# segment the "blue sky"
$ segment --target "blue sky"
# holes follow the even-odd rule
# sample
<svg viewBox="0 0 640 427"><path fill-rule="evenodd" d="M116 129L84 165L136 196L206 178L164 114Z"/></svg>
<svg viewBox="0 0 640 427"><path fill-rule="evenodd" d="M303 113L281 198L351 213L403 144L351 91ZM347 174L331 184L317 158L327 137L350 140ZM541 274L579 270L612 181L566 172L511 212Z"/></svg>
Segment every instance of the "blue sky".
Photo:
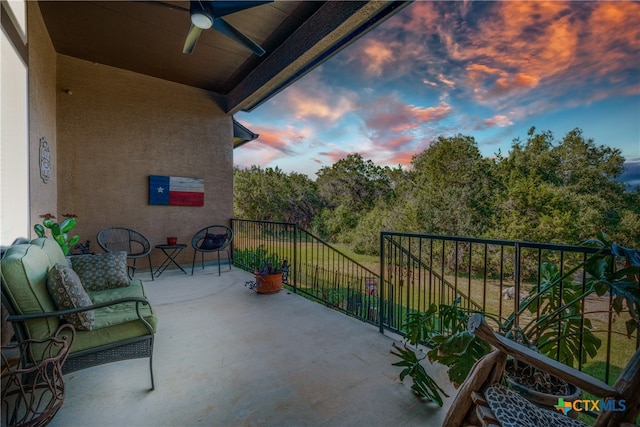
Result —
<svg viewBox="0 0 640 427"><path fill-rule="evenodd" d="M235 118L259 135L258 139L235 150L234 161L238 167L257 165L304 173L314 178L317 170L355 152L380 165L409 165L413 155L423 151L436 136L461 133L475 138L483 155L489 157L498 152L508 153L515 138L526 139L528 129L551 130L558 140L572 129L579 128L598 145L605 145L620 149L640 181L640 2L561 2L511 1L507 2L420 1L414 2L251 113L238 113Z"/></svg>

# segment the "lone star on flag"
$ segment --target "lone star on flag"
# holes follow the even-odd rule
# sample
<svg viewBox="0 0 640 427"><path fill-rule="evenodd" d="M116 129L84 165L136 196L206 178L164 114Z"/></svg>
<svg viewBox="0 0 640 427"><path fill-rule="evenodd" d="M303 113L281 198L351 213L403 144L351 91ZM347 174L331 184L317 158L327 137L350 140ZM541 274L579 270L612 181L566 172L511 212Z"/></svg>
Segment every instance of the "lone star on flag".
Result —
<svg viewBox="0 0 640 427"><path fill-rule="evenodd" d="M164 188L162 187L158 187L157 190L158 193L162 193L164 192Z"/></svg>

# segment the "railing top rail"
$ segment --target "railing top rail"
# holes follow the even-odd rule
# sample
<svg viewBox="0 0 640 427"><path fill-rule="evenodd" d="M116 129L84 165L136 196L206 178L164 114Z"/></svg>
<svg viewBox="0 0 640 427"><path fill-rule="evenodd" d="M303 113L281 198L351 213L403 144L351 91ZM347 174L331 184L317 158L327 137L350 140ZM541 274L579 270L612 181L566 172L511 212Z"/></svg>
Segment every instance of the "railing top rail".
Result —
<svg viewBox="0 0 640 427"><path fill-rule="evenodd" d="M557 251L566 251L588 253L595 253L599 251L599 248L585 246L556 244L550 243L543 243L522 241L504 240L484 238L478 238L459 236L447 236L431 234L412 233L408 233L388 231L381 231L381 238L386 238L394 236L405 237L452 241L507 246L526 248L543 249ZM611 254L610 249L604 249L603 254L607 255Z"/></svg>
<svg viewBox="0 0 640 427"><path fill-rule="evenodd" d="M307 235L338 254L342 257L358 266L360 268L369 273L375 277L379 277L379 273L373 271L352 258L319 237L307 230L294 223L284 222L280 222L265 220L252 220L237 218L231 218L231 222L235 221L255 223L260 223L290 226L296 227L299 233L303 233Z"/></svg>
<svg viewBox="0 0 640 427"><path fill-rule="evenodd" d="M296 223L286 222L282 222L267 220L257 220L237 218L232 217L230 222L237 221L245 222L258 223L262 223L269 224L293 226L297 226L297 224Z"/></svg>
<svg viewBox="0 0 640 427"><path fill-rule="evenodd" d="M329 243L318 237L312 233L302 227L298 227L299 231L304 233L311 237L346 259L376 277L379 277L379 273L374 272L370 269L360 263L333 246Z"/></svg>

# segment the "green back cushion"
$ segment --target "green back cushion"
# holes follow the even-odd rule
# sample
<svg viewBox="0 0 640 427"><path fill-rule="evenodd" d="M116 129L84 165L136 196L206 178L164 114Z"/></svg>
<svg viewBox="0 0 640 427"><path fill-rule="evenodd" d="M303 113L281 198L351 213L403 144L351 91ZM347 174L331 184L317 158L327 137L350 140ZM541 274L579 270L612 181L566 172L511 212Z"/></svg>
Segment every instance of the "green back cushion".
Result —
<svg viewBox="0 0 640 427"><path fill-rule="evenodd" d="M127 272L127 256L126 252L110 252L105 254L79 256L71 257L72 268L78 275L84 287L88 291L96 291L129 286L129 278Z"/></svg>
<svg viewBox="0 0 640 427"><path fill-rule="evenodd" d="M46 253L49 258L50 266L52 266L56 264L67 265L67 262L64 254L58 243L54 240L50 238L37 238L30 241L31 245L36 245L42 249Z"/></svg>
<svg viewBox="0 0 640 427"><path fill-rule="evenodd" d="M34 245L23 244L13 246L8 249L1 261L1 274L8 295L18 314L28 314L55 311L56 308L47 290L47 275L51 265L48 255L39 247ZM25 324L29 338L40 339L47 338L54 334L59 325L59 320L55 318L28 320Z"/></svg>

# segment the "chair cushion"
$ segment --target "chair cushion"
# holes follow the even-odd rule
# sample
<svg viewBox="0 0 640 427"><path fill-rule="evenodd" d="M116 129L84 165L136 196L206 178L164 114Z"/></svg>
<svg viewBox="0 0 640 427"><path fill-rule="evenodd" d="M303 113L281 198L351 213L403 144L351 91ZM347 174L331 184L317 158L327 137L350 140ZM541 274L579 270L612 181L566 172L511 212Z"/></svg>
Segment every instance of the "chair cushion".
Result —
<svg viewBox="0 0 640 427"><path fill-rule="evenodd" d="M49 270L47 278L47 287L56 307L60 310L90 306L92 302L85 290L78 276L70 267L56 264ZM91 330L93 326L95 317L93 309L84 312L76 313L63 316L67 322L71 324L78 330Z"/></svg>
<svg viewBox="0 0 640 427"><path fill-rule="evenodd" d="M60 246L54 239L50 238L37 238L31 240L29 244L35 245L39 247L46 253L49 258L51 267L57 263L64 265L69 265L62 250Z"/></svg>
<svg viewBox="0 0 640 427"><path fill-rule="evenodd" d="M73 270L77 273L86 291L96 291L121 287L125 287L129 285L129 278L127 274L127 252L111 252L103 254L75 256L70 258Z"/></svg>
<svg viewBox="0 0 640 427"><path fill-rule="evenodd" d="M565 427L585 427L587 424L569 417L558 411L553 411L540 408L527 400L519 394L499 384L492 384L485 392L485 398L491 410L500 423L501 427L537 427L542 426Z"/></svg>
<svg viewBox="0 0 640 427"><path fill-rule="evenodd" d="M22 314L31 314L42 313L57 310L46 285L48 272L52 265L46 253L38 246L27 244L10 246L0 262L0 271L2 278L2 286L17 313ZM57 317L50 317L45 319L36 319L25 322L28 337L34 339L45 339L55 334L60 322Z"/></svg>
<svg viewBox="0 0 640 427"><path fill-rule="evenodd" d="M214 250L222 247L226 240L226 234L209 234L208 232L205 236L200 246L200 249L209 250Z"/></svg>

